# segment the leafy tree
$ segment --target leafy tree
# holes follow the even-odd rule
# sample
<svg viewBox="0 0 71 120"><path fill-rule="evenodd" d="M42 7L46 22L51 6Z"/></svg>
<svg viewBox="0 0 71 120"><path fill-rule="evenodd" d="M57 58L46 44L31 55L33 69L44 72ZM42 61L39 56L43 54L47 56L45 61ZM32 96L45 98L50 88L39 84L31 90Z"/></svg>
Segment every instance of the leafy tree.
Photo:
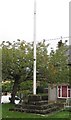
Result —
<svg viewBox="0 0 71 120"><path fill-rule="evenodd" d="M69 83L69 73L68 58L68 45L67 47L66 43L62 43L61 41L59 42L58 43L58 49L54 52L55 51L51 51L50 56L49 64L48 65L48 69L49 73L48 74L49 82L53 84L54 83Z"/></svg>
<svg viewBox="0 0 71 120"><path fill-rule="evenodd" d="M42 87L43 86L43 82L47 84L48 76L48 64L49 60L48 51L47 47L48 49L49 44L46 44L44 39L43 41L38 43L37 46L37 79L40 83Z"/></svg>
<svg viewBox="0 0 71 120"><path fill-rule="evenodd" d="M30 78L31 80L32 74L32 59L33 61L32 56L32 47L31 49L30 44L26 44L26 42L24 41L19 41L17 42L12 43L14 44L10 44L10 42L7 42L7 44L2 44L2 68L3 80L5 80L9 79L14 81L14 84L11 96L12 97L11 102L14 103L15 97L16 94L18 89L18 84L19 86L20 82L28 80Z"/></svg>
<svg viewBox="0 0 71 120"><path fill-rule="evenodd" d="M19 86L20 83L24 81L31 80L33 80L33 43L29 44L31 43L27 43L24 41L20 41L18 38L17 42L10 43L9 41L5 42L3 40L2 46L1 44L2 48L2 73L3 78L2 78L4 81L10 79L8 80L13 80L14 82L13 88L11 96L12 97L11 102L14 103L15 96L18 90ZM47 56L48 52L47 49L48 45L45 45L45 41L38 43L37 46L37 84L39 80L42 85L43 81L46 81L47 79L47 73L48 67L47 69L48 59L48 54Z"/></svg>

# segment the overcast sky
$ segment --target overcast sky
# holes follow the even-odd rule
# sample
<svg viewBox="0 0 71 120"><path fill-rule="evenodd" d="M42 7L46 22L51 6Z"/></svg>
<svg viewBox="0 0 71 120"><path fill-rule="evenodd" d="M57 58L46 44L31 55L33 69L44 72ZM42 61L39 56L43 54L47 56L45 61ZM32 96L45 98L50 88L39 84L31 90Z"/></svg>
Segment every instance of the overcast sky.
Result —
<svg viewBox="0 0 71 120"><path fill-rule="evenodd" d="M34 15L34 0L0 0L0 42L3 41L16 41L18 39L24 40L29 41L27 42L33 41L33 33ZM36 40L38 41L42 41L40 40L46 39L59 38L61 36L65 37L69 36L69 1L71 0L36 0L37 4L36 24ZM53 41L53 43L57 41Z"/></svg>

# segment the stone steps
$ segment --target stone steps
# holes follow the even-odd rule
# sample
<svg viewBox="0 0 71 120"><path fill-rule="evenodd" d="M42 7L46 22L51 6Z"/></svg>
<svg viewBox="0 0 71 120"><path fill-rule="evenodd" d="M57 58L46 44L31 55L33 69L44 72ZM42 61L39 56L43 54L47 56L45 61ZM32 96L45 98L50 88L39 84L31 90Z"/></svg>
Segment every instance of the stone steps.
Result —
<svg viewBox="0 0 71 120"><path fill-rule="evenodd" d="M51 104L48 104L47 95L46 97L42 96L44 97L40 96L29 96L27 100L24 100L22 104L15 105L17 106L13 109L16 111L24 112L31 113L43 114L47 114L58 110L61 109L56 105L58 104L53 103L55 104L49 103Z"/></svg>
<svg viewBox="0 0 71 120"><path fill-rule="evenodd" d="M29 104L40 105L47 104L48 102L48 100L43 100L41 101L28 101ZM26 103L25 102L25 104L26 104Z"/></svg>
<svg viewBox="0 0 71 120"><path fill-rule="evenodd" d="M23 108L30 109L39 109L39 110L43 109L41 110L45 109L52 108L56 106L53 104L45 104L41 105L29 104L25 104L21 107Z"/></svg>
<svg viewBox="0 0 71 120"><path fill-rule="evenodd" d="M22 112L31 113L44 114L46 114L54 112L58 110L59 108L56 106L52 108L42 109L32 109L22 108L18 108L10 109L10 110Z"/></svg>
<svg viewBox="0 0 71 120"><path fill-rule="evenodd" d="M16 111L25 112L29 113L33 113L46 114L56 111L60 109L56 104L52 104L40 105L42 106L38 105L40 106L32 105L26 104L28 105L22 106L19 107L18 105L17 107L13 109Z"/></svg>

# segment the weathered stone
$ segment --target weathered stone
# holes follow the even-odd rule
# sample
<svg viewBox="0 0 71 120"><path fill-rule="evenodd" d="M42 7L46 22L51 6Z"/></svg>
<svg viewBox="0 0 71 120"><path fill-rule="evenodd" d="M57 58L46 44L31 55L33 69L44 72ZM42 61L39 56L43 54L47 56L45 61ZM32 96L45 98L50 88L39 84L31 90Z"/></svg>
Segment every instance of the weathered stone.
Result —
<svg viewBox="0 0 71 120"><path fill-rule="evenodd" d="M46 95L41 95L43 96L39 95L34 95L36 96L32 95L27 97L26 96L25 101L24 99L22 104L18 104L14 110L22 112L33 113L43 114L47 114L53 112L57 110L59 110L59 108L57 104L51 104L53 103L49 104L48 103L48 96Z"/></svg>

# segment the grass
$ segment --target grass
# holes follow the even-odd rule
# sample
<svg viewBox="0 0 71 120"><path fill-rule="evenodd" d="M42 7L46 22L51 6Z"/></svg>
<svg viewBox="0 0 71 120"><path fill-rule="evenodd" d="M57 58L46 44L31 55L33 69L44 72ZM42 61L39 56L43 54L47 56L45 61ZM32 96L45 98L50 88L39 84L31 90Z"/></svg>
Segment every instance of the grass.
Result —
<svg viewBox="0 0 71 120"><path fill-rule="evenodd" d="M2 107L2 118L32 118L33 116L33 118L37 117L38 118L42 116L39 115L28 113L16 112L18 111L14 112L16 111L9 111L9 108L13 108L15 106L11 104L3 104Z"/></svg>
<svg viewBox="0 0 71 120"><path fill-rule="evenodd" d="M28 119L35 118L36 118L40 120L41 118L45 118L43 119L47 118L51 120L50 118L54 119L54 120L59 118L63 118L65 120L65 118L69 118L67 119L70 120L69 117L70 119L71 115L68 111L63 111L52 114L48 115L49 114L45 115L42 115L30 113L16 112L18 111L14 112L16 111L9 111L9 108L13 108L15 106L13 105L9 103L10 104L3 104L2 107L2 118L19 118L19 119L20 120L20 118L21 118L25 119L23 118L30 118Z"/></svg>

